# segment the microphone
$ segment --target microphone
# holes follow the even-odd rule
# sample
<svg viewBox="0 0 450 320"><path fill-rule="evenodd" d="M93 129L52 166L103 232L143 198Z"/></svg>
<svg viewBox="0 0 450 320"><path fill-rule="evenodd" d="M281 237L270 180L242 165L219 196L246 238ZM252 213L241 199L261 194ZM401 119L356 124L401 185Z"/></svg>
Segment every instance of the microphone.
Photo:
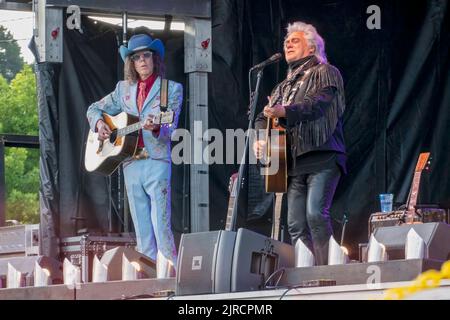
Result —
<svg viewBox="0 0 450 320"><path fill-rule="evenodd" d="M273 63L277 62L282 58L282 54L280 53L276 53L269 58L262 62L252 67L250 70L251 71L258 69L261 69Z"/></svg>

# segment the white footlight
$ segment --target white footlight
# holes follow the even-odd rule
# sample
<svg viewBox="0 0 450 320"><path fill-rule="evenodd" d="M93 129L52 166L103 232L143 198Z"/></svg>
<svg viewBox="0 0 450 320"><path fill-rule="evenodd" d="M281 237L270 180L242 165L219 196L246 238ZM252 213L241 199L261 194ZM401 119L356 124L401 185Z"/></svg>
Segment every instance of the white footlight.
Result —
<svg viewBox="0 0 450 320"><path fill-rule="evenodd" d="M175 275L175 269L172 262L168 259L159 251L158 250L156 267L157 273L157 278L160 279L174 277Z"/></svg>
<svg viewBox="0 0 450 320"><path fill-rule="evenodd" d="M423 259L427 257L426 252L426 248L425 243L421 236L412 228L411 228L407 235L406 243L405 248L405 259Z"/></svg>
<svg viewBox="0 0 450 320"><path fill-rule="evenodd" d="M34 275L34 286L36 287L47 286L52 284L52 283L49 270L41 267L38 262L35 262Z"/></svg>
<svg viewBox="0 0 450 320"><path fill-rule="evenodd" d="M335 240L333 236L331 236L329 241L328 260L328 265L336 265L347 264L349 261L348 254L348 250L344 247L339 245Z"/></svg>
<svg viewBox="0 0 450 320"><path fill-rule="evenodd" d="M369 243L368 254L368 263L375 262L387 261L387 256L385 246L377 241L377 240L372 233Z"/></svg>
<svg viewBox="0 0 450 320"><path fill-rule="evenodd" d="M310 249L305 245L301 239L296 240L295 251L295 266L298 267L309 267L314 266L314 256Z"/></svg>
<svg viewBox="0 0 450 320"><path fill-rule="evenodd" d="M81 273L80 268L74 265L66 258L65 257L63 264L63 274L64 284L67 285L76 285L77 283L81 283Z"/></svg>
<svg viewBox="0 0 450 320"><path fill-rule="evenodd" d="M20 271L15 268L12 264L8 263L7 270L7 288L19 288L24 286L25 285L24 276Z"/></svg>
<svg viewBox="0 0 450 320"><path fill-rule="evenodd" d="M123 254L122 259L122 280L135 280L140 279L142 278L141 271L141 267L139 263L135 261L129 261L125 254Z"/></svg>
<svg viewBox="0 0 450 320"><path fill-rule="evenodd" d="M92 282L105 282L109 280L108 277L108 266L104 264L98 259L97 255L95 255L93 261L92 280Z"/></svg>

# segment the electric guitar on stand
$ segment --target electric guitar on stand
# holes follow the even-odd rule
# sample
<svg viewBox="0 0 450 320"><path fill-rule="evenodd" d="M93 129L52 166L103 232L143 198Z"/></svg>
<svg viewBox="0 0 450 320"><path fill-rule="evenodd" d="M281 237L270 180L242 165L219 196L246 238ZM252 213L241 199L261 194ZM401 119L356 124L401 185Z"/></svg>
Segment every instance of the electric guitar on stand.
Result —
<svg viewBox="0 0 450 320"><path fill-rule="evenodd" d="M415 209L417 202L422 171L428 169L430 155L429 151L425 153L420 153L418 161L416 165L413 179L407 203L407 207L406 216L405 222L409 224L420 222L420 217L417 216Z"/></svg>
<svg viewBox="0 0 450 320"><path fill-rule="evenodd" d="M233 231L232 224L232 220L233 210L236 198L236 194L238 173L234 173L230 178L228 187L229 195L227 214L225 226L225 231ZM274 195L275 199L274 208L273 222L271 232L271 237L275 240L279 240L280 226L280 220L282 205L282 199L283 193L275 193Z"/></svg>
<svg viewBox="0 0 450 320"><path fill-rule="evenodd" d="M234 173L230 178L228 190L229 190L229 197L227 214L225 228L226 231L233 231L232 226L232 217L236 196L237 183L238 173Z"/></svg>

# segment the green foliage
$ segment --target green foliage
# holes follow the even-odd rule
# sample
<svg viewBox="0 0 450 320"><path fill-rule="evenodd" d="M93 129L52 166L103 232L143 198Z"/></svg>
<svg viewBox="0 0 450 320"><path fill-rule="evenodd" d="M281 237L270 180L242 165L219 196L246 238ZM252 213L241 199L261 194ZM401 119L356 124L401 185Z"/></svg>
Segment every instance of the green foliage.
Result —
<svg viewBox="0 0 450 320"><path fill-rule="evenodd" d="M8 197L6 218L16 220L24 224L34 224L39 223L39 208L38 193L24 193L18 190L13 190L9 193Z"/></svg>
<svg viewBox="0 0 450 320"><path fill-rule="evenodd" d="M2 132L5 133L31 135L38 135L38 115L37 108L36 85L35 77L30 66L25 64L23 68L11 82L7 91L6 94L0 97L0 123L3 123Z"/></svg>
<svg viewBox="0 0 450 320"><path fill-rule="evenodd" d="M39 186L39 150L22 148L5 148L5 169L6 191L7 200L6 203L6 218L20 221L22 223L39 223L39 200L38 196ZM5 134L38 135L38 115L35 77L30 66L25 64L22 69L9 84L0 74L0 134Z"/></svg>
<svg viewBox="0 0 450 320"><path fill-rule="evenodd" d="M8 82L12 80L19 71L21 70L24 63L23 59L20 55L20 48L16 41L11 34L5 27L0 25L0 73Z"/></svg>

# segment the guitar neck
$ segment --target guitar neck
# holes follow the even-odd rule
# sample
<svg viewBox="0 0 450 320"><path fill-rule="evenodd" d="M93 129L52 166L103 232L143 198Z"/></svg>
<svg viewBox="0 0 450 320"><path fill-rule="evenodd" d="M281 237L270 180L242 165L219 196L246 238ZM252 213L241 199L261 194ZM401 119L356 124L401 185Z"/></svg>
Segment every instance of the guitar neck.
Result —
<svg viewBox="0 0 450 320"><path fill-rule="evenodd" d="M142 128L142 124L139 122L137 122L135 123L122 128L117 131L117 135L118 137L125 136L138 130Z"/></svg>
<svg viewBox="0 0 450 320"><path fill-rule="evenodd" d="M227 215L226 219L225 230L228 231L232 231L232 218L234 205L235 199L234 197L230 197L228 205Z"/></svg>
<svg viewBox="0 0 450 320"><path fill-rule="evenodd" d="M416 215L415 208L417 201L422 170L427 170L427 162L429 165L430 152L426 152L420 154L415 170L412 184L410 194L407 205L407 213L406 222L410 224L414 223Z"/></svg>
<svg viewBox="0 0 450 320"><path fill-rule="evenodd" d="M416 215L415 211L415 207L417 203L418 193L420 184L421 176L421 172L415 172L412 184L410 197L409 202L407 207L406 222L409 223L414 223Z"/></svg>
<svg viewBox="0 0 450 320"><path fill-rule="evenodd" d="M421 172L415 172L411 189L411 193L410 200L408 206L408 211L414 211L415 207L417 203L418 194L421 177Z"/></svg>
<svg viewBox="0 0 450 320"><path fill-rule="evenodd" d="M275 240L279 240L280 222L281 213L282 205L282 199L283 193L275 193L275 201L274 212L272 230L272 238Z"/></svg>
<svg viewBox="0 0 450 320"><path fill-rule="evenodd" d="M227 214L225 228L226 231L234 231L234 227L233 223L236 223L236 219L233 219L233 213L235 208L235 203L237 192L237 187L238 173L234 173L230 178L229 186L228 191L229 189L229 198Z"/></svg>

